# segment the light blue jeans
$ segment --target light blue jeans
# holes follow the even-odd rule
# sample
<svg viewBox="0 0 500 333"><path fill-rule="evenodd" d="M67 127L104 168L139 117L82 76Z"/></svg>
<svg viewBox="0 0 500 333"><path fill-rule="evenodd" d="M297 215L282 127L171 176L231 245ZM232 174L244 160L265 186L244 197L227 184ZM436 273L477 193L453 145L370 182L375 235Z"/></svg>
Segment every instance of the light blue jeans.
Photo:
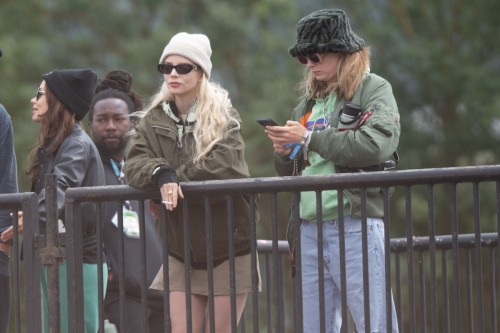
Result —
<svg viewBox="0 0 500 333"><path fill-rule="evenodd" d="M370 332L386 332L385 285L384 226L382 219L368 218L367 223L369 276ZM301 249L303 300L303 318L304 332L320 332L319 286L317 238L317 224L303 219L301 225ZM339 242L339 231L338 220L324 221L323 226L324 247L324 271L326 332L339 332L342 324L340 261ZM345 235L346 270L347 292L347 304L350 310L358 332L365 332L363 277L361 219L353 219L349 216L344 217ZM392 301L392 333L398 333L397 319L393 299Z"/></svg>

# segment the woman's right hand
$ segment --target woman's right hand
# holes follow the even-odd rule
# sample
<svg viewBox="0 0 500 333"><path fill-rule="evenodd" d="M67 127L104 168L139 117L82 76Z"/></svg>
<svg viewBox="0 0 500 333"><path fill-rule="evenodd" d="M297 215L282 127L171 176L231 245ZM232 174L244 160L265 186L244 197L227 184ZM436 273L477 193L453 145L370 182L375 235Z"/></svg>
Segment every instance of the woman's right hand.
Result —
<svg viewBox="0 0 500 333"><path fill-rule="evenodd" d="M161 204L153 202L154 201L150 200L149 203L148 209L152 216L157 219L160 218L161 210Z"/></svg>
<svg viewBox="0 0 500 333"><path fill-rule="evenodd" d="M278 139L275 135L275 133L272 129L279 126L267 126L265 131L268 135L268 136L273 142L273 147L274 149L279 155L284 156L288 156L291 152L292 148L287 149L283 143L279 142L278 143Z"/></svg>
<svg viewBox="0 0 500 333"><path fill-rule="evenodd" d="M3 243L13 238L14 235L13 226L11 226L2 233L0 237ZM23 212L18 212L18 229L19 235L22 235L23 233ZM11 212L10 214L11 218L13 215Z"/></svg>
<svg viewBox="0 0 500 333"><path fill-rule="evenodd" d="M286 156L290 155L292 148L290 148L286 149L284 145L278 143L274 143L273 141L273 147L276 152L280 155L282 156Z"/></svg>

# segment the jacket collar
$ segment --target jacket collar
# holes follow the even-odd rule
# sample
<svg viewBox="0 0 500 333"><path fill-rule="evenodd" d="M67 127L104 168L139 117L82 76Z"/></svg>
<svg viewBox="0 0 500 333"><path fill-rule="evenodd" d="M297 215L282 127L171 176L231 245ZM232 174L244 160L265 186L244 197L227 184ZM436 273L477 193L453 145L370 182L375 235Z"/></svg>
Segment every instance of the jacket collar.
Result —
<svg viewBox="0 0 500 333"><path fill-rule="evenodd" d="M185 126L188 128L194 127L196 120L196 112L198 104L199 104L197 98L189 110L187 116L185 123L182 122L179 115L179 111L176 105L173 101L165 101L160 104L165 113L174 121L177 126Z"/></svg>
<svg viewBox="0 0 500 333"><path fill-rule="evenodd" d="M165 113L162 109L160 105L158 105L158 106L148 112L149 115L150 113L151 121L151 126L164 127L166 127L175 130L176 128L176 124L174 120Z"/></svg>
<svg viewBox="0 0 500 333"><path fill-rule="evenodd" d="M78 124L76 121L73 128L73 130L65 139L65 140L70 137L73 136L80 134L83 130L82 129ZM38 151L48 151L50 147L54 144L54 139L52 139L48 141L46 145L38 148Z"/></svg>

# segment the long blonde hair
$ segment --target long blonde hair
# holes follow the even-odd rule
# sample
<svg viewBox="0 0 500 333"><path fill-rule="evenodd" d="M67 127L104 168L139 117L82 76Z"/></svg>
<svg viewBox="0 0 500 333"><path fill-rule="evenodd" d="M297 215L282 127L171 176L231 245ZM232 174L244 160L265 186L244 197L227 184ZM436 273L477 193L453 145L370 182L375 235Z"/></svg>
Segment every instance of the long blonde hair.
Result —
<svg viewBox="0 0 500 333"><path fill-rule="evenodd" d="M370 67L370 47L364 47L360 50L353 53L342 53L337 68L337 81L329 85L326 82L318 81L307 66L304 71L304 78L299 84L298 90L302 92L302 97L313 98L318 98L330 95L335 92L339 99L345 98L348 102L351 100L366 74L366 70Z"/></svg>
<svg viewBox="0 0 500 333"><path fill-rule="evenodd" d="M205 74L203 73L197 92L198 104L195 115L196 119L193 134L196 143L193 158L194 163L202 161L206 158L214 146L221 141L227 138L230 133L234 130L240 130L240 124L238 120L232 113L232 104L229 98L228 92L218 84L207 79ZM174 101L164 81L159 90L151 97L150 101L144 110L134 113L133 116L140 118L144 117L147 113L158 106L165 101Z"/></svg>

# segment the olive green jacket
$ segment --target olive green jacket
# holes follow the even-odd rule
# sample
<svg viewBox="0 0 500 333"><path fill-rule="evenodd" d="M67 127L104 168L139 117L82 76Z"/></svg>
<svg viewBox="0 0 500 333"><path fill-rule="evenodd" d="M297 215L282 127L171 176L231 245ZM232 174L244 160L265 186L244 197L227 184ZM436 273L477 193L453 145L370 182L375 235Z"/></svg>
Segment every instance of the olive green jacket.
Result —
<svg viewBox="0 0 500 333"><path fill-rule="evenodd" d="M384 79L374 74L367 74L350 102L343 99L337 101L332 117L331 128L320 132L312 132L308 149L318 153L322 158L331 160L336 166L336 172L340 173L337 165L352 167L366 167L381 164L390 158L396 149L398 144L401 129L400 124L400 117L395 99L393 95L391 85ZM339 115L341 109L347 101L361 106L363 114L369 111L373 113L358 130L338 131ZM367 200L367 217L383 218L383 194L381 188L372 188L366 190ZM280 176L291 176L294 171L294 161L287 156L283 157L275 152L274 157L276 170ZM356 189L344 191L350 202L350 215L354 218L361 218L361 204L360 191ZM315 99L303 99L293 112L291 119L297 121L313 108ZM298 150L296 165L302 165L303 158L302 150ZM293 238L293 222L288 227L288 239Z"/></svg>
<svg viewBox="0 0 500 333"><path fill-rule="evenodd" d="M167 165L175 170L179 182L215 180L250 178L247 165L244 159L244 145L241 135L240 130L235 127L229 130L228 137L214 146L212 150L202 162L194 163L192 158L195 147L195 140L192 132L184 133L180 139L174 122L159 106L146 114L137 126L135 135L131 139L130 149L124 167L124 172L130 186L145 190L158 190L158 186L153 180L153 172L159 165ZM205 211L204 198L188 198L189 206L188 212L190 227L190 245L192 266L198 268L196 264L206 267L206 250ZM228 257L228 218L227 203L224 196L211 197L212 240L214 261L221 260ZM235 253L249 252L250 247L250 237L249 198L245 196L233 196L234 229L233 234ZM168 211L167 226L169 253L180 260L184 260L183 215L183 208L184 200L180 200L178 205L172 212ZM233 109L233 115L240 121L237 111Z"/></svg>

